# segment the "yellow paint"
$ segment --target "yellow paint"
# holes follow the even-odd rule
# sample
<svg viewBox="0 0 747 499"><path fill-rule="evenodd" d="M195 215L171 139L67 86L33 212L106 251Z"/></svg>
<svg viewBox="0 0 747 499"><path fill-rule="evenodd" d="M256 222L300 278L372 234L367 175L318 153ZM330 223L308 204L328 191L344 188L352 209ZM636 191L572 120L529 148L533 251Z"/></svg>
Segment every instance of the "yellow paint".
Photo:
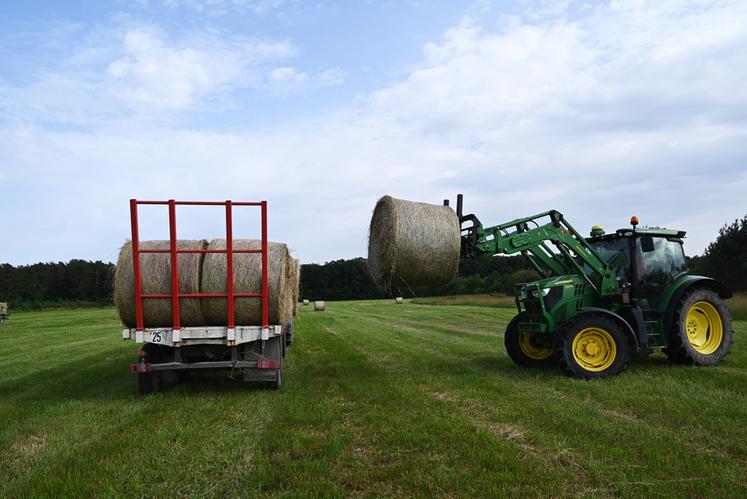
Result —
<svg viewBox="0 0 747 499"><path fill-rule="evenodd" d="M602 328L594 327L590 327L582 330L574 338L572 346L572 351L575 361L584 369L588 371L597 372L603 371L611 366L614 362L617 353L616 344L611 334Z"/></svg>
<svg viewBox="0 0 747 499"><path fill-rule="evenodd" d="M700 353L706 355L714 353L720 347L723 340L723 324L720 315L714 305L705 301L700 301L693 304L688 311L685 326L688 340L695 350Z"/></svg>
<svg viewBox="0 0 747 499"><path fill-rule="evenodd" d="M535 360L542 360L546 359L552 355L552 349L544 346L536 346L531 342L536 333L526 332L521 332L519 338L519 346L523 353L528 357Z"/></svg>

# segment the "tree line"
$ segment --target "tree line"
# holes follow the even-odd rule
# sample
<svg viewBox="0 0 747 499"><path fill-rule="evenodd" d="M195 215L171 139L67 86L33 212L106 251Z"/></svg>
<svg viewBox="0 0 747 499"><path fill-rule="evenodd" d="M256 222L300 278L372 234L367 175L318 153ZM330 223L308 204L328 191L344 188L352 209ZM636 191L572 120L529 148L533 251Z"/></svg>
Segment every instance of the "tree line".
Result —
<svg viewBox="0 0 747 499"><path fill-rule="evenodd" d="M36 309L52 307L91 306L112 304L114 264L99 261L72 260L66 263L41 263L24 266L0 265L0 302L8 302L11 309ZM445 287L402 289L394 291L403 296L424 296L462 294L511 294L515 283L534 280L538 277L521 256L503 257L485 257L473 259L463 259L460 263L457 277ZM313 300L318 299L331 300L383 298L390 295L376 288L369 275L365 258L346 259L320 264L303 264L301 274L301 296ZM735 291L747 292L747 216L721 227L717 239L708 246L703 255L687 258L691 273L710 276L721 281Z"/></svg>

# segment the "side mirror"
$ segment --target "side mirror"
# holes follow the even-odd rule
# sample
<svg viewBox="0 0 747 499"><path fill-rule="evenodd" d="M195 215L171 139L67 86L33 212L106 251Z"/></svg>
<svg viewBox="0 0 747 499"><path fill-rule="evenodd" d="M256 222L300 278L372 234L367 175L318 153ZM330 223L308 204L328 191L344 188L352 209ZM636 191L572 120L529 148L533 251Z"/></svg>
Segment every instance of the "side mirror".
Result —
<svg viewBox="0 0 747 499"><path fill-rule="evenodd" d="M643 252L649 252L654 251L655 247L654 240L652 236L642 236L641 239L641 248Z"/></svg>

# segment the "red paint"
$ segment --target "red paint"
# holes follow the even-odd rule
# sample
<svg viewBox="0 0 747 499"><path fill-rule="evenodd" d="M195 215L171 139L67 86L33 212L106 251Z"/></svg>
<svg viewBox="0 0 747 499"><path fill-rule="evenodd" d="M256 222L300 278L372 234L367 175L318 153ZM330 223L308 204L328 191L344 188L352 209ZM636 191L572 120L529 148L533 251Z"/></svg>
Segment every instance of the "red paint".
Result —
<svg viewBox="0 0 747 499"><path fill-rule="evenodd" d="M225 204L226 214L226 234L227 288L227 327L230 329L234 328L234 305L235 301L234 292L233 255L232 215L232 205L230 199Z"/></svg>
<svg viewBox="0 0 747 499"><path fill-rule="evenodd" d="M171 199L168 204L169 216L170 242L171 283L172 315L173 329L180 330L180 306L178 268L176 221L175 201Z"/></svg>
<svg viewBox="0 0 747 499"><path fill-rule="evenodd" d="M262 326L265 330L269 327L268 308L269 285L268 280L268 256L267 223L267 205L266 201L261 201L261 217L262 247L262 279L261 290L262 296L261 300L262 310Z"/></svg>
<svg viewBox="0 0 747 499"><path fill-rule="evenodd" d="M269 328L268 304L269 288L267 222L267 202L233 202L229 200L223 202L176 201L139 201L131 198L130 205L136 321L136 329L143 332L143 299L172 299L172 313L173 329L180 329L180 298L226 298L228 313L227 321L228 327L234 327L234 299L238 297L245 298L260 298L262 306L262 327ZM226 206L226 250L194 250L177 248L176 217L176 208L180 205L213 206ZM179 293L178 258L179 253L224 253L227 258L227 286L226 293ZM169 208L169 250L143 250L139 248L138 205L163 205ZM233 250L233 233L232 210L233 206L256 206L261 208L261 249L245 250ZM142 280L139 256L144 253L169 253L171 262L171 294L144 294L142 290ZM262 261L262 289L255 293L234 293L233 255L237 253L260 253Z"/></svg>

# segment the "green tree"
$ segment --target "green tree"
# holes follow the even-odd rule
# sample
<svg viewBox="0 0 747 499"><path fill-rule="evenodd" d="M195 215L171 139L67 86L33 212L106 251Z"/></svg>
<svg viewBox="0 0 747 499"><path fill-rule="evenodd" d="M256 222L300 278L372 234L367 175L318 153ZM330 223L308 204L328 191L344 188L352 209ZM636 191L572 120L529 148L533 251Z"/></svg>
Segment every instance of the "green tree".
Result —
<svg viewBox="0 0 747 499"><path fill-rule="evenodd" d="M727 285L734 291L747 291L747 215L730 224L726 224L720 229L717 239L708 246L702 258L697 263L702 272L707 275L713 277Z"/></svg>

